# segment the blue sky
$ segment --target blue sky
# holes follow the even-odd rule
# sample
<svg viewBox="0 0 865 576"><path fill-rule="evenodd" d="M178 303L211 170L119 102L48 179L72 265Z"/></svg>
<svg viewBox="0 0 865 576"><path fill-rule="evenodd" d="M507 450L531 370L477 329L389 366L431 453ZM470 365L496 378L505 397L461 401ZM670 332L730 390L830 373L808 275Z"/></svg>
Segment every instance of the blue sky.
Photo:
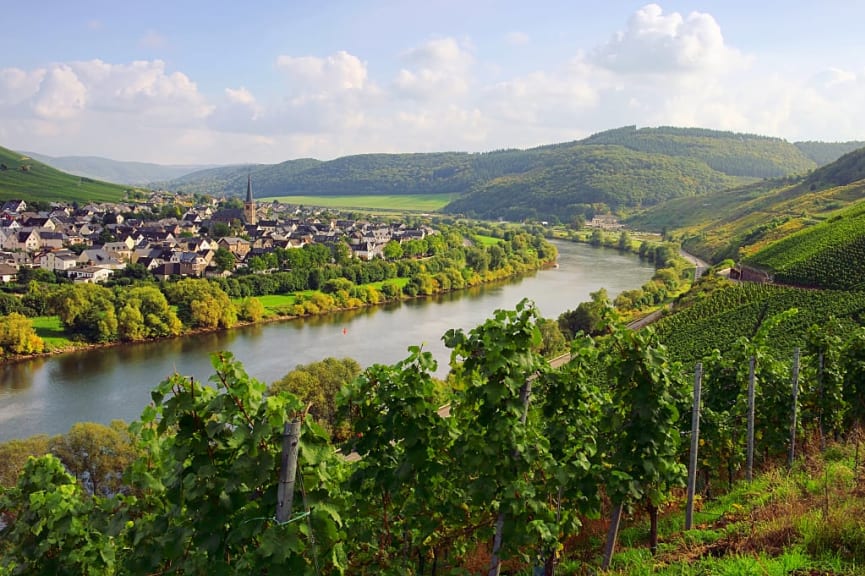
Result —
<svg viewBox="0 0 865 576"><path fill-rule="evenodd" d="M865 2L850 0L744 2L737 0L634 2L626 0L438 0L230 1L216 0L86 1L47 0L34 4L4 2L0 44L0 146L52 155L98 155L116 159L171 163L277 162L300 157L328 158L367 152L481 151L532 146L581 138L599 131L628 124L694 126L764 134L791 140L865 140L865 38L859 26L865 19Z"/></svg>

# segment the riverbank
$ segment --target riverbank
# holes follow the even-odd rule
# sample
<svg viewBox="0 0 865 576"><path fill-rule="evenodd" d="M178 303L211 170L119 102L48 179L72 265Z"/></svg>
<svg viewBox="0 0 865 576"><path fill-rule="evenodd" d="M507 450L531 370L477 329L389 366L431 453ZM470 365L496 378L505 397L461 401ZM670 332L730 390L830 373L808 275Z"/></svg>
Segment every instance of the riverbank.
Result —
<svg viewBox="0 0 865 576"><path fill-rule="evenodd" d="M123 341L117 340L98 343L79 341L68 338L57 316L45 316L32 319L35 332L45 342L46 348L42 353L8 356L0 360L0 365L69 353L151 343L231 330L251 326L314 317L414 300L434 297L442 294L455 293L467 290L477 286L493 284L522 277L556 265L556 261L545 261L537 268L504 275L490 275L471 285L467 284L462 288L443 290L431 293L406 294L401 291L402 287L410 281L406 278L396 278L388 281L357 285L361 287L369 287L380 289L382 284L389 282L397 285L400 289L400 297L356 304L361 300L354 299L355 304L350 306L338 306L302 314L290 314L279 312L296 303L299 297L312 298L316 295L327 296L322 290L306 291L302 294L274 295L264 297L280 297L281 301L265 307L266 314L257 320L239 320L229 327L197 328L185 328L183 332L177 335L131 341ZM233 299L233 303L237 304L245 299Z"/></svg>

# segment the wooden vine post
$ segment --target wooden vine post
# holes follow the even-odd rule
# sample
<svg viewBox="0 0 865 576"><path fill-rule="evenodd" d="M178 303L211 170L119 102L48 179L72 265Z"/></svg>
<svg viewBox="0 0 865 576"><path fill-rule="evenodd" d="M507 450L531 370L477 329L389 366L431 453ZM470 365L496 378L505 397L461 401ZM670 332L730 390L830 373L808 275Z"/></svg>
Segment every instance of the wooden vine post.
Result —
<svg viewBox="0 0 865 576"><path fill-rule="evenodd" d="M747 453L746 476L747 480L751 482L753 478L754 445L755 411L755 368L756 360L753 355L750 360L748 391L747 420Z"/></svg>
<svg viewBox="0 0 865 576"><path fill-rule="evenodd" d="M790 444L788 460L788 468L792 467L795 456L795 449L798 411L799 375L800 349L796 347L794 353L792 372L792 414L790 436Z"/></svg>
<svg viewBox="0 0 865 576"><path fill-rule="evenodd" d="M691 530L693 522L693 515L698 459L700 416L702 375L702 363L697 363L695 370L695 377L694 386L690 453L688 473L687 494L687 500L685 516L685 530Z"/></svg>
<svg viewBox="0 0 865 576"><path fill-rule="evenodd" d="M291 422L287 422L284 427L280 474L277 498L276 519L278 523L286 523L290 518L292 513L295 481L296 477L299 441L302 421L298 418L294 418Z"/></svg>

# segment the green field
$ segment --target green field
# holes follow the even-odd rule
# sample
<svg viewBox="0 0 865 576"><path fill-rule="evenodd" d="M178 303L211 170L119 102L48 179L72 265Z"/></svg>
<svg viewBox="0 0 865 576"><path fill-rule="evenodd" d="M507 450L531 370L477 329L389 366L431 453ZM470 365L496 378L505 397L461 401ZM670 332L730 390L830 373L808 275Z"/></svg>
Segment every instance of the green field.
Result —
<svg viewBox="0 0 865 576"><path fill-rule="evenodd" d="M66 348L73 344L66 336L65 330L58 316L39 316L31 319L33 328L38 336L43 339L45 345L46 351L51 351L60 348Z"/></svg>
<svg viewBox="0 0 865 576"><path fill-rule="evenodd" d="M264 307L266 316L280 315L280 311L296 303L298 294L309 296L316 292L313 290L307 290L298 293L269 295L255 296ZM394 284L401 289L409 282L409 278L404 278L400 277L378 282L370 283L367 285L380 290L383 284L388 283ZM240 302L244 299L234 299L235 304Z"/></svg>
<svg viewBox="0 0 865 576"><path fill-rule="evenodd" d="M276 200L282 203L331 208L393 212L433 212L438 211L459 195L453 194L418 194L416 195L369 195L311 196L285 196L259 199L263 201L269 201Z"/></svg>
<svg viewBox="0 0 865 576"><path fill-rule="evenodd" d="M475 235L473 238L477 240L481 245L486 246L494 245L500 243L503 239L491 236L479 235Z"/></svg>

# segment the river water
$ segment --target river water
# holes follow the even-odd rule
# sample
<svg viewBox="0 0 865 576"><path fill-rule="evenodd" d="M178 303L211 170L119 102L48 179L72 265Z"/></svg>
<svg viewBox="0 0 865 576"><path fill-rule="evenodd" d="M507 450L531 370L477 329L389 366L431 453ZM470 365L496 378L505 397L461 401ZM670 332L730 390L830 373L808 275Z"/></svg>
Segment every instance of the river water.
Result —
<svg viewBox="0 0 865 576"><path fill-rule="evenodd" d="M489 319L497 309L513 309L523 297L534 301L542 316L552 318L588 299L590 293L605 287L611 298L623 290L639 287L654 274L652 266L633 255L582 244L556 242L559 252L558 266L518 279L435 297L305 319L297 319L163 341L69 353L56 356L0 365L0 441L40 434L64 434L74 422L85 421L108 423L113 419L135 420L150 400L150 389L174 372L204 380L213 375L210 354L224 350L231 351L252 377L269 383L279 379L299 364L304 364L330 356L355 358L363 367L376 363L392 364L407 357L407 347L420 344L438 360L438 376L447 374L449 353L440 339L449 328L469 330Z"/></svg>

